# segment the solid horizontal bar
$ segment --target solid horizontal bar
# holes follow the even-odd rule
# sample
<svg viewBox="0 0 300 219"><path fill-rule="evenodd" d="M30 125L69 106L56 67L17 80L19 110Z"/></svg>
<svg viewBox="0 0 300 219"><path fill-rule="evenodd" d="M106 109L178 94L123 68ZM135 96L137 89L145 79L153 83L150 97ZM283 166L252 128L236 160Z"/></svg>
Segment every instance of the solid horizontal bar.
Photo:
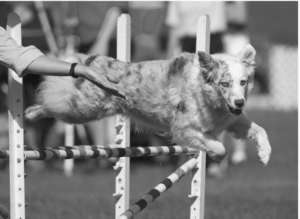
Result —
<svg viewBox="0 0 300 219"><path fill-rule="evenodd" d="M119 217L119 219L130 219L147 207L147 205L151 203L163 193L167 190L172 187L173 184L177 182L184 176L192 170L196 166L198 162L196 158L192 158L175 171L165 179L153 189L148 192L145 196L134 204Z"/></svg>
<svg viewBox="0 0 300 219"><path fill-rule="evenodd" d="M135 157L156 156L165 155L172 156L170 155L190 154L194 154L199 152L198 150L190 148L186 146L161 146L139 147L118 148L113 145L108 145L107 147L100 145L86 145L82 146L61 146L52 148L48 148L36 150L30 150L24 151L24 156L25 160L50 160L73 159L84 159L99 158L122 157ZM0 150L0 159L9 158L9 150Z"/></svg>

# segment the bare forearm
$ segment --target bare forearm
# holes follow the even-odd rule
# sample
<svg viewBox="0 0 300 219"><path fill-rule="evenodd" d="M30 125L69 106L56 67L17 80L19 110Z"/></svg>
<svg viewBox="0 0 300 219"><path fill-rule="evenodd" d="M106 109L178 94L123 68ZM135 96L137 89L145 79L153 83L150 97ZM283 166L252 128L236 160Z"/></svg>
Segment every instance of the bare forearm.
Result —
<svg viewBox="0 0 300 219"><path fill-rule="evenodd" d="M71 67L71 63L66 62L58 60L59 59L50 58L46 56L41 56L35 60L29 65L25 71L27 71L32 74L46 75L57 76L70 76L69 73ZM75 75L76 75L80 76L85 74L87 67L82 65L77 65L75 69Z"/></svg>
<svg viewBox="0 0 300 219"><path fill-rule="evenodd" d="M103 69L94 67L89 67L82 64L88 56L83 54L74 54L72 60L71 58L68 62L62 61L44 56L39 57L28 66L26 70L30 73L35 74L53 76L71 76L69 72L70 72L72 62L79 63L74 67L74 72L75 76L82 77L90 81L95 84L102 89L112 94L126 99L125 95L120 91L118 89L114 84L119 83L119 79L113 75L109 75L108 72L103 71Z"/></svg>

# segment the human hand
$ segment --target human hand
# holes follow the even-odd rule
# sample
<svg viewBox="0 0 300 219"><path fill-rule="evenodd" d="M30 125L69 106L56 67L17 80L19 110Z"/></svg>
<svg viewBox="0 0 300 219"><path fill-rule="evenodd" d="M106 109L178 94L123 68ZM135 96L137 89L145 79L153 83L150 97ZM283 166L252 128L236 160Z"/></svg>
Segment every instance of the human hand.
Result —
<svg viewBox="0 0 300 219"><path fill-rule="evenodd" d="M86 67L86 73L79 76L83 77L102 89L108 92L113 95L120 97L126 100L126 97L124 93L118 89L118 87L114 84L118 84L119 83L119 79L116 77L112 75L110 75L103 73L99 73L102 72L100 68L94 67Z"/></svg>
<svg viewBox="0 0 300 219"><path fill-rule="evenodd" d="M116 85L117 84L119 83L119 79L111 74L107 74L103 69L97 67L91 66L85 66L84 64L86 60L89 56L84 54L79 53L75 53L66 57L64 60L67 62L72 63L78 63L75 68L74 71L75 75L82 77L88 80L100 88L108 92L113 95L120 97L126 100L126 98L123 92L119 91L119 90Z"/></svg>

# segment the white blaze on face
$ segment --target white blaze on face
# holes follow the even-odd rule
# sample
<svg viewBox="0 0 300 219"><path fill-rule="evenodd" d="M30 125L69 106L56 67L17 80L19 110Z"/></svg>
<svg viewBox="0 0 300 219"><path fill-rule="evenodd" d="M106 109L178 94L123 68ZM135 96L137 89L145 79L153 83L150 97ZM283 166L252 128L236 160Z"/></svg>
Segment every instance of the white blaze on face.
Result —
<svg viewBox="0 0 300 219"><path fill-rule="evenodd" d="M201 65L204 69L210 69L212 73L215 67L220 73L215 81L219 91L226 102L227 103L223 102L226 107L232 114L239 115L241 114L246 102L247 96L251 89L253 85L253 80L254 68L255 64L254 60L256 52L252 46L248 44L243 49L240 53L236 56L225 54L218 54L212 55L212 58L205 54L199 53L199 58ZM210 74L206 73L206 77L209 79ZM219 61L218 65L213 64ZM206 81L210 82L209 80Z"/></svg>
<svg viewBox="0 0 300 219"><path fill-rule="evenodd" d="M245 67L242 63L232 62L230 63L228 63L228 72L231 78L231 85L229 93L229 100L231 107L238 107L236 103L238 102L236 101L244 101L245 103L245 95L247 83L247 77L248 79L247 73Z"/></svg>

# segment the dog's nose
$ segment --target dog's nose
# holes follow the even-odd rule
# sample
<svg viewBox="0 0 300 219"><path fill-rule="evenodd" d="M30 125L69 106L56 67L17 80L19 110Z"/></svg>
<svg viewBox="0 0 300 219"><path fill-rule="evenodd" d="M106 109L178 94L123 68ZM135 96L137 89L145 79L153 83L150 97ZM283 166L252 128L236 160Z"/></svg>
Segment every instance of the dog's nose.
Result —
<svg viewBox="0 0 300 219"><path fill-rule="evenodd" d="M235 105L240 108L244 106L245 102L244 99L238 99L236 100L235 101Z"/></svg>

